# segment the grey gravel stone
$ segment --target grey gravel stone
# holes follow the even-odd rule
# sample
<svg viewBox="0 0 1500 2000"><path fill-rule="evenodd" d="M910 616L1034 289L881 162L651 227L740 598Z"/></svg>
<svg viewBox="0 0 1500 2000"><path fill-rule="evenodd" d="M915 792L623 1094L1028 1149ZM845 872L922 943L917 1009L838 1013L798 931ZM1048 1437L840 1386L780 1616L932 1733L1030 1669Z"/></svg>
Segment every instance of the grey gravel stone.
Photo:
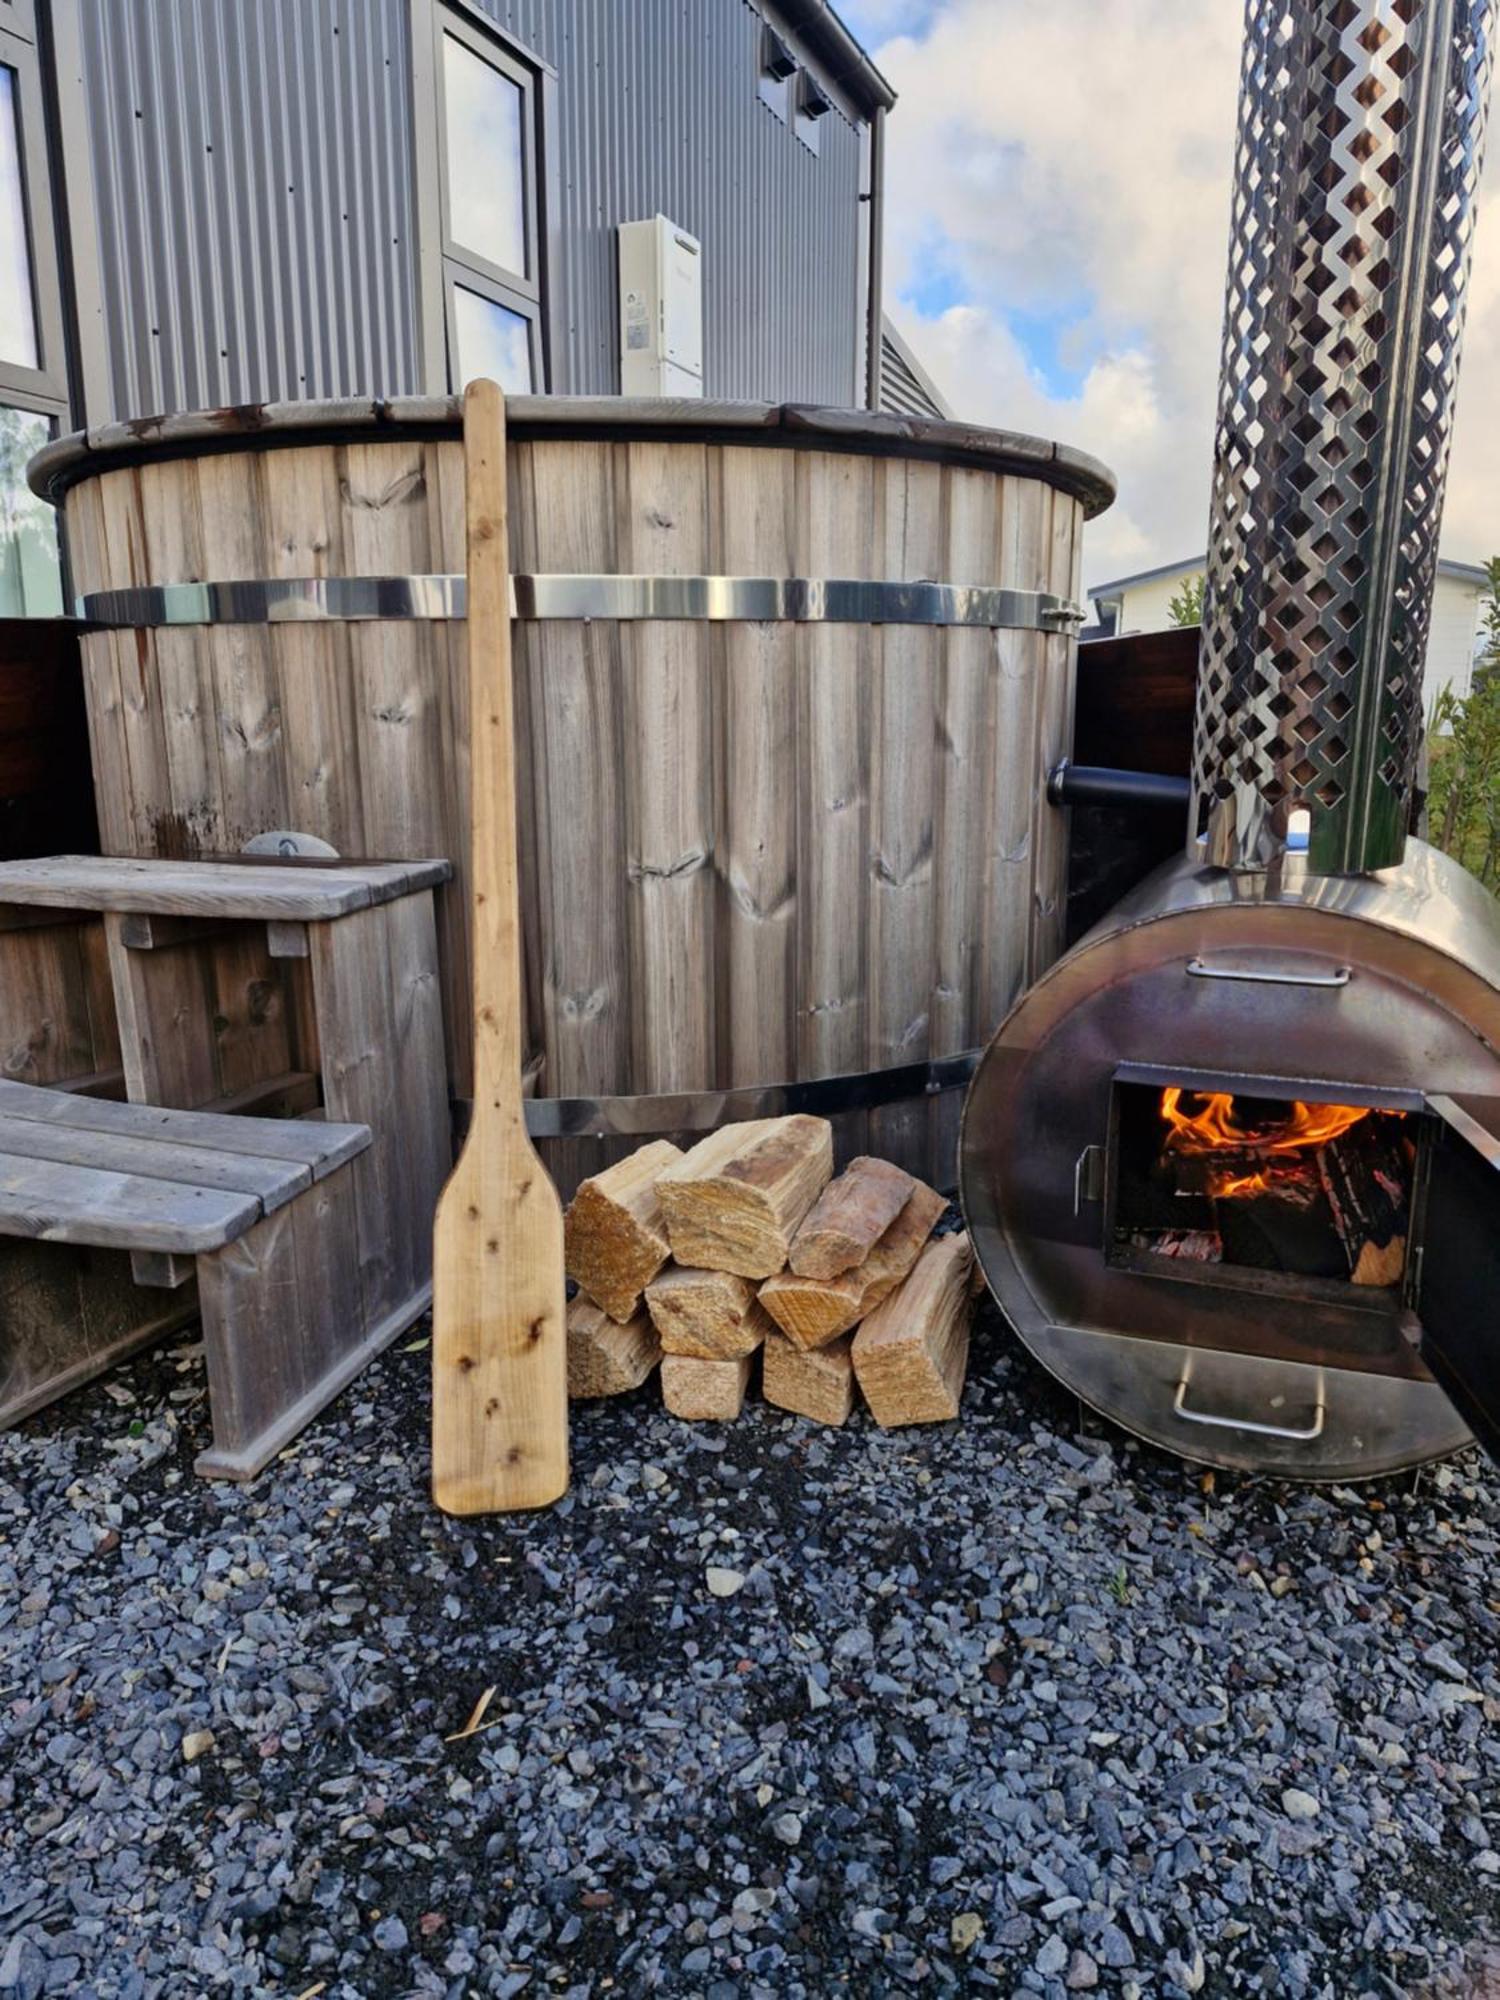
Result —
<svg viewBox="0 0 1500 2000"><path fill-rule="evenodd" d="M1306 2000L1450 2000L1482 1988L1500 1878L1500 1622L1493 1607L1500 1515L1496 1478L1472 1454L1419 1477L1333 1493L1193 1471L1090 1424L984 1312L959 1424L886 1436L860 1415L834 1433L756 1405L712 1434L668 1418L650 1390L574 1413L572 1495L544 1515L455 1521L427 1498L428 1353L398 1344L249 1489L202 1485L190 1464L207 1439L199 1358L180 1344L137 1359L98 1383L6 1434L0 1466L0 2000L76 1993L83 2000L257 2000L324 1984L324 2000L537 1993L782 2000L856 1994L1306 1995ZM731 1601L710 1597L709 1568L743 1579ZM1314 1819L1288 1818L1284 1793L1317 1799ZM188 1763L181 1745L207 1732L215 1748ZM490 1689L477 1733L453 1740Z"/></svg>

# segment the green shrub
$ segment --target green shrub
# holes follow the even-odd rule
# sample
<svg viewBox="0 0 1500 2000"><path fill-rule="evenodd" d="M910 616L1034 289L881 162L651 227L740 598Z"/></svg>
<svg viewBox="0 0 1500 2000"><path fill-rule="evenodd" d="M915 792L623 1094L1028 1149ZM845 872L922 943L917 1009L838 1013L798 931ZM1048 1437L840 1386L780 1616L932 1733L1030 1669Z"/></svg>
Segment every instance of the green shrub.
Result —
<svg viewBox="0 0 1500 2000"><path fill-rule="evenodd" d="M1498 556L1487 564L1488 583L1484 611L1484 645L1469 695L1461 700L1446 688L1434 706L1429 737L1431 760L1429 830L1432 841L1459 860L1490 889L1500 888L1500 560Z"/></svg>

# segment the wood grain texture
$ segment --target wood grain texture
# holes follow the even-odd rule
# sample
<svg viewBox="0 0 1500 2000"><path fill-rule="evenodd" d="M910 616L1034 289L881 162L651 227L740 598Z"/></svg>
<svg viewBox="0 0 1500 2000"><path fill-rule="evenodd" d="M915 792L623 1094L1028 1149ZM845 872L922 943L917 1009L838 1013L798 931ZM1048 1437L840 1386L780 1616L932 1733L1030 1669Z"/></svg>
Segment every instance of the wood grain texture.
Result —
<svg viewBox="0 0 1500 2000"><path fill-rule="evenodd" d="M792 1240L788 1260L792 1273L805 1278L832 1279L862 1263L916 1191L913 1177L884 1159L860 1155L826 1188L804 1218Z"/></svg>
<svg viewBox="0 0 1500 2000"><path fill-rule="evenodd" d="M366 864L265 862L253 860L186 861L80 856L56 856L0 864L0 904L243 921L321 921L386 902L447 881L453 870L446 860L436 859Z"/></svg>
<svg viewBox="0 0 1500 2000"><path fill-rule="evenodd" d="M695 1087L715 1071L716 1012L711 982L694 969L714 963L714 886L715 790L712 724L715 688L712 660L718 641L706 626L687 621L644 621L623 626L621 644L625 855L631 1071L644 1091L671 1091ZM639 574L700 574L708 564L708 480L705 448L631 443L617 455L618 554L622 569Z"/></svg>
<svg viewBox="0 0 1500 2000"><path fill-rule="evenodd" d="M855 1326L908 1275L946 1206L943 1196L919 1182L910 1198L863 1263L831 1280L806 1279L788 1271L769 1278L760 1288L759 1300L786 1336L802 1348L818 1348Z"/></svg>
<svg viewBox="0 0 1500 2000"><path fill-rule="evenodd" d="M762 1369L762 1392L768 1403L826 1425L839 1426L846 1422L853 1409L854 1389L850 1334L845 1335L816 1350L804 1350L774 1329L766 1338Z"/></svg>
<svg viewBox="0 0 1500 2000"><path fill-rule="evenodd" d="M670 1257L670 1243L656 1185L660 1173L683 1158L680 1149L667 1140L656 1140L583 1182L565 1213L565 1271L611 1317L622 1324L638 1312L642 1294Z"/></svg>
<svg viewBox="0 0 1500 2000"><path fill-rule="evenodd" d="M729 1272L696 1269L672 1265L655 1278L646 1289L646 1304L665 1351L708 1359L732 1359L754 1351L765 1336L769 1322L756 1303L755 1285Z"/></svg>
<svg viewBox="0 0 1500 2000"><path fill-rule="evenodd" d="M472 799L471 883L473 928L474 1112L462 1155L439 1205L434 1244L433 1385L433 1491L443 1510L463 1514L545 1505L562 1496L568 1481L566 1297L561 1203L526 1135L521 1084L523 1045L513 703L509 618L504 400L496 384L471 384L465 399Z"/></svg>
<svg viewBox="0 0 1500 2000"><path fill-rule="evenodd" d="M974 1256L966 1234L941 1236L929 1244L902 1285L870 1314L854 1337L851 1353L855 1377L876 1422L884 1428L950 1420L958 1414L967 1365L973 1298L971 1283Z"/></svg>
<svg viewBox="0 0 1500 2000"><path fill-rule="evenodd" d="M850 626L619 624L598 620L517 626L515 696L524 998L523 1060L542 1095L590 1096L812 1077L981 1044L1057 946L1066 854L1059 814L1041 804L1042 764L1067 745L1074 643L1060 636ZM84 636L102 840L113 853L195 855L223 848L235 821L271 808L351 855L448 854L458 873L437 904L451 1087L471 1097L467 844L471 738L463 628L417 621L403 625L267 626L247 645L194 631ZM888 458L840 446L837 426L787 428L782 449L675 435L629 439L595 407L596 437L551 437L537 426L511 445L513 565L544 572L920 577L1068 592L1076 584L1081 510L1011 458L910 459L893 432ZM247 577L460 570L465 560L460 446L370 427L359 441L225 452L208 475L191 458L84 478L66 501L78 589L204 573L210 531ZM881 1110L877 1148L920 1175L949 1179L957 1102ZM567 1192L620 1150L613 1141L564 1139L543 1148ZM840 1161L868 1146L869 1119L852 1113L836 1133Z"/></svg>
<svg viewBox="0 0 1500 2000"><path fill-rule="evenodd" d="M869 887L869 1021L867 1068L899 1067L930 1054L937 886L934 871L935 816L938 800L937 731L943 634L935 628L887 624L873 633L876 661L872 691ZM898 459L880 467L882 574L898 577L934 577L942 574L942 468ZM925 1100L877 1108L869 1114L869 1150L897 1160L928 1159L930 1112Z"/></svg>
<svg viewBox="0 0 1500 2000"><path fill-rule="evenodd" d="M662 1400L669 1413L690 1421L733 1421L740 1415L751 1377L752 1357L748 1355L735 1359L706 1359L664 1353L661 1362Z"/></svg>
<svg viewBox="0 0 1500 2000"><path fill-rule="evenodd" d="M1036 768L1038 690L1045 656L1045 638L1035 633L999 632L995 635L996 667L991 686L991 758L987 802L983 817L985 865L984 919L977 1005L981 1037L1000 1022L1028 983L1032 928L1035 802L1042 775ZM1017 588L1043 589L1047 572L1048 490L1031 482L1008 478L1003 484L1000 523L1002 568Z"/></svg>
<svg viewBox="0 0 1500 2000"><path fill-rule="evenodd" d="M641 1386L661 1359L661 1344L651 1318L643 1307L627 1323L616 1322L581 1294L567 1303L568 1392L570 1400L584 1400L627 1393Z"/></svg>
<svg viewBox="0 0 1500 2000"><path fill-rule="evenodd" d="M795 773L798 857L798 1075L814 1077L860 1071L867 1067L870 847L869 803L871 746L870 685L873 634L852 624L799 627L799 755ZM855 458L809 457L797 462L798 551L804 575L855 578L871 576L875 551L875 463ZM839 1120L840 1151L845 1155L867 1150L868 1118L852 1112Z"/></svg>
<svg viewBox="0 0 1500 2000"><path fill-rule="evenodd" d="M0 1374L0 1428L8 1427L193 1318L198 1308L193 1290L165 1294L141 1291L134 1282L129 1257L123 1251L71 1247L18 1239L0 1239Z"/></svg>
<svg viewBox="0 0 1500 2000"><path fill-rule="evenodd" d="M831 1176L832 1136L828 1120L795 1115L731 1124L710 1135L657 1177L656 1188L676 1260L692 1267L727 1271L753 1280L768 1277L785 1265L793 1233Z"/></svg>
<svg viewBox="0 0 1500 2000"><path fill-rule="evenodd" d="M797 1072L797 824L792 779L798 753L798 634L790 624L741 622L723 629L722 775L720 780L718 854L722 901L718 932L720 1069L722 1081L734 1085L794 1076ZM726 447L718 456L721 561L726 575L796 575L796 464L787 454Z"/></svg>

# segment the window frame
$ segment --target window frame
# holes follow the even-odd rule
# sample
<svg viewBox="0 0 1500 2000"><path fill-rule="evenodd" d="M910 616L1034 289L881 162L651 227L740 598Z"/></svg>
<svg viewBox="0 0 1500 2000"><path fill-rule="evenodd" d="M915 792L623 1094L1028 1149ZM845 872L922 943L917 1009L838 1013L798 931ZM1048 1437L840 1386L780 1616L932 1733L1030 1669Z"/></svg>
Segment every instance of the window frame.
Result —
<svg viewBox="0 0 1500 2000"><path fill-rule="evenodd" d="M430 393L453 394L461 386L455 296L460 286L526 319L533 393L545 393L553 376L551 284L556 217L549 172L548 135L554 121L555 73L538 58L501 34L489 20L475 15L464 0L411 0L420 326L423 384ZM454 238L450 226L444 36L451 37L520 90L524 228L528 271L514 272Z"/></svg>
<svg viewBox="0 0 1500 2000"><path fill-rule="evenodd" d="M44 90L40 54L35 38L17 30L10 17L17 0L0 0L0 64L15 74L22 209L30 267L33 309L39 366L32 368L0 357L0 402L66 422L70 409L61 285L53 210ZM23 10L16 21L28 19Z"/></svg>

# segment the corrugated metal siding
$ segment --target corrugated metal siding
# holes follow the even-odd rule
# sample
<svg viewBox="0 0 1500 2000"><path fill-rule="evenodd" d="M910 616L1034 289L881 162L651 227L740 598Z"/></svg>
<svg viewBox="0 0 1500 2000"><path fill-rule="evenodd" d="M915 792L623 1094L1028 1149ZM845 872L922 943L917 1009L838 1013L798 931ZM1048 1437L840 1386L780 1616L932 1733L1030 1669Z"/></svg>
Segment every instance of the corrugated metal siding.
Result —
<svg viewBox="0 0 1500 2000"><path fill-rule="evenodd" d="M615 225L660 211L701 240L704 255L705 393L711 396L849 403L855 396L859 349L858 248L861 228L859 132L835 111L823 117L816 157L756 98L762 17L740 0L477 0L489 17L558 70L559 164L566 326L558 329L573 393L617 393Z"/></svg>
<svg viewBox="0 0 1500 2000"><path fill-rule="evenodd" d="M415 388L417 347L411 158L411 70L406 0L81 0L88 125L114 417L278 398L395 393Z"/></svg>
<svg viewBox="0 0 1500 2000"><path fill-rule="evenodd" d="M406 393L419 388L408 0L397 0L80 0L92 164L113 401L113 417L285 397ZM498 28L557 69L555 158L563 251L556 336L571 391L616 392L615 225L662 210L704 244L706 394L845 404L855 399L859 349L860 133L835 110L823 118L817 157L756 99L761 19L744 0L478 0Z"/></svg>

